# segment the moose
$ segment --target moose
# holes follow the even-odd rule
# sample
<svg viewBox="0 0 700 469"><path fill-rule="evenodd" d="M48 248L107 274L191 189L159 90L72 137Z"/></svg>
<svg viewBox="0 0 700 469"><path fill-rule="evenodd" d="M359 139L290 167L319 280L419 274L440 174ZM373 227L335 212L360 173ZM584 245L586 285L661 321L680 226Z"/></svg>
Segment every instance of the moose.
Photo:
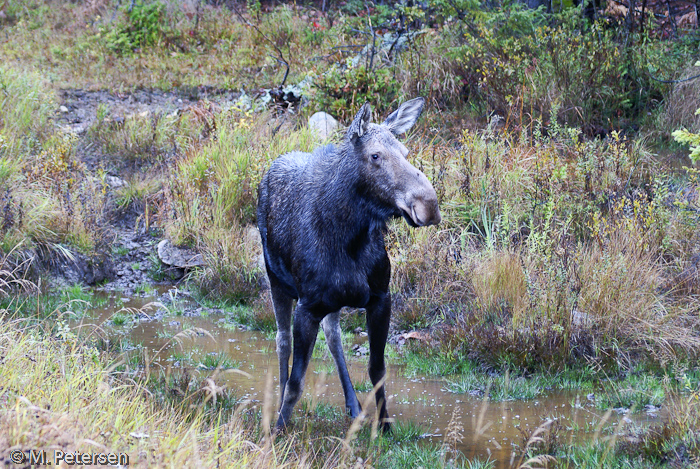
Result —
<svg viewBox="0 0 700 469"><path fill-rule="evenodd" d="M293 409L300 398L319 327L323 327L328 347L335 361L344 393L346 408L352 419L360 416L361 408L349 376L342 349L339 310L346 306L365 309L369 346L368 372L376 391L375 396L382 430L391 431L384 386L385 366L384 353L390 325L391 301L389 286L391 268L384 241L388 219L402 216L411 227L437 225L441 220L436 192L425 175L406 160L408 150L396 137L406 132L413 126L423 110L424 98L416 98L404 103L381 124L371 123L371 106L366 102L356 115L340 144L319 147L311 153L291 152L278 157L264 175L258 189L258 223L277 327L276 341L280 376L280 409L275 431L285 431ZM292 331L293 335L293 362L289 373ZM297 299L292 328L292 304Z"/></svg>

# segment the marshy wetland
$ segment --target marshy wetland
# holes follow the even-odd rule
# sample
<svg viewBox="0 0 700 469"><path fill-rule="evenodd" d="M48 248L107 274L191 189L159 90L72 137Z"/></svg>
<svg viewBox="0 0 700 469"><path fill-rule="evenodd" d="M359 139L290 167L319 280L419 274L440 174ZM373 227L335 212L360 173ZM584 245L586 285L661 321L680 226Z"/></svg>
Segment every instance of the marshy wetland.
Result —
<svg viewBox="0 0 700 469"><path fill-rule="evenodd" d="M661 14L647 16L610 7L591 19L584 9L563 3L535 10L510 2L296 2L0 0L0 458L11 467L12 450L128 452L134 467L621 468L700 467L700 216L698 168L700 81L694 79L700 37L693 23L663 19L686 11L671 1ZM323 141L306 123L317 110L333 114L340 126L327 140L337 142L363 102L371 102L377 120L416 95L427 99L424 113L412 131L400 139L410 151L408 161L425 174L437 192L442 224L413 230L402 219L390 222L385 243L392 265L392 320L387 350L389 411L396 421L392 434L378 433L367 370L366 326L363 311L344 310L341 323L349 370L367 417L353 421L346 415L335 367L322 338L317 342L302 399L285 434L273 435L279 393L274 321L255 226L258 182L275 157L291 150L310 151Z"/></svg>
<svg viewBox="0 0 700 469"><path fill-rule="evenodd" d="M640 430L663 423L667 415L663 393L652 396L643 408L606 408L599 394L607 392L600 382L576 383L563 389L540 382L525 383L523 378L495 382L486 375L476 375L466 381L466 375L453 379L424 374L407 364L399 348L391 354L386 383L391 415L402 430L410 432L407 438L428 448L443 445L452 426L460 424L462 437L451 444L465 457L491 461L494 469L512 467L520 457L518 447L539 427L546 422L559 440L580 442L624 436L626 431ZM144 365L137 357L148 356L150 373L172 375L188 369L195 383L214 373L217 384L234 391L233 399L242 407L252 411L262 408L266 399L279 402L278 370L274 338L270 331L251 330L231 311L204 307L173 289L160 288L135 297L124 297L117 293L95 292L96 300L100 307L87 309L84 316L69 322L73 329L98 329L110 332L105 337L112 342L128 341L133 348L125 354L125 363L144 373ZM322 336L315 349L301 405L300 414L345 424L348 418L343 415L345 401L333 362ZM363 331L345 334L344 341L349 352L348 367L363 404L371 391L366 369L367 338Z"/></svg>

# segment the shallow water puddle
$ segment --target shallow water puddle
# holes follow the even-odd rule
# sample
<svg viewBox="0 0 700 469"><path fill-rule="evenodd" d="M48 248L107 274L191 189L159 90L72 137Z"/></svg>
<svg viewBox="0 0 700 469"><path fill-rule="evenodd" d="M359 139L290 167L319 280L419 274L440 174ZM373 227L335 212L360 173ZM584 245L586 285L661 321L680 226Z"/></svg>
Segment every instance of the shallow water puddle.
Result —
<svg viewBox="0 0 700 469"><path fill-rule="evenodd" d="M598 410L588 400L585 392L553 392L530 401L491 402L465 394L457 394L446 391L446 381L422 376L407 378L400 364L389 364L386 387L389 396L389 411L398 422L411 421L424 427L424 440L439 443L444 442L451 420L461 425L463 438L456 446L467 458L495 459L495 468L510 468L514 457L513 444L523 446L527 438L548 418L557 418L560 425L559 438L561 442L584 439L609 437L616 428L661 422L664 415L639 413L625 416ZM183 315L162 314L164 310L149 309L132 327L114 326L115 331L124 330L124 335L134 343L143 345L153 359L152 369L182 366L179 361L189 354L197 364L208 354L222 354L244 373L222 372L217 376L217 385L225 384L251 399L263 402L269 373L273 376L275 403L278 398L278 366L274 339L261 332L243 330L231 325L223 314L198 315L191 305ZM304 399L344 407L344 399L333 361L329 354L323 350L324 359L314 359L307 374ZM156 297L138 298L124 298L118 294L110 294L107 306L93 310L91 314L80 321L84 325L90 324L103 325L108 322L121 303L132 312L156 301ZM354 384L368 386L367 357L354 357L348 352L348 367ZM181 347L173 337L187 328L199 328L207 332L180 340ZM358 392L359 401L363 404L369 393ZM367 339L356 335L354 343L363 344ZM316 347L323 349L326 345L319 340ZM203 374L210 371L199 366ZM300 402L295 411L299 417ZM373 401L369 408L374 409Z"/></svg>

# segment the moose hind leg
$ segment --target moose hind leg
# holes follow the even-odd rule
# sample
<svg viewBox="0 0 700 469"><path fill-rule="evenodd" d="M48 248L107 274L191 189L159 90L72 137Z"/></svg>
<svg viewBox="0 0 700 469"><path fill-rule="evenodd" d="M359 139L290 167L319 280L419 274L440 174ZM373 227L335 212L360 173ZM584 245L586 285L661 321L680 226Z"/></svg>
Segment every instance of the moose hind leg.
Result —
<svg viewBox="0 0 700 469"><path fill-rule="evenodd" d="M283 430L288 424L293 408L300 398L304 386L305 376L311 358L319 327L320 321L312 316L305 308L302 302L298 301L294 316L293 339L293 359L292 370L283 393L284 396L278 420L276 424L277 430Z"/></svg>
<svg viewBox="0 0 700 469"><path fill-rule="evenodd" d="M280 409L284 399L285 387L288 379L289 369L289 360L291 352L292 330L291 332L292 320L292 298L288 296L277 286L271 280L271 293L277 328L276 341L279 366L280 392Z"/></svg>
<svg viewBox="0 0 700 469"><path fill-rule="evenodd" d="M326 316L321 323L328 347L335 361L341 383L345 397L346 407L347 411L353 419L359 416L361 408L351 381L344 356L342 345L340 322L340 312L335 312Z"/></svg>
<svg viewBox="0 0 700 469"><path fill-rule="evenodd" d="M370 349L368 370L371 382L376 388L377 384L383 380L386 374L384 353L390 324L391 300L390 294L386 293L385 295L375 298L366 309L367 311L367 327ZM383 383L377 390L375 396L377 405L379 412L379 420L382 430L386 432L392 431L387 408L385 388Z"/></svg>

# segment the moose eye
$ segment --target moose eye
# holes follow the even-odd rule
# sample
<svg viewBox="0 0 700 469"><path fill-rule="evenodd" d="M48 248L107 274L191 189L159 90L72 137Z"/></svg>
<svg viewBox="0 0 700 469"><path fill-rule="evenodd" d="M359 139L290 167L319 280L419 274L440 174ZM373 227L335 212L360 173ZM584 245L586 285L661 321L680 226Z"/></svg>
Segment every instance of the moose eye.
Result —
<svg viewBox="0 0 700 469"><path fill-rule="evenodd" d="M373 160L377 160L379 159L379 155L377 154L372 154L372 158Z"/></svg>

